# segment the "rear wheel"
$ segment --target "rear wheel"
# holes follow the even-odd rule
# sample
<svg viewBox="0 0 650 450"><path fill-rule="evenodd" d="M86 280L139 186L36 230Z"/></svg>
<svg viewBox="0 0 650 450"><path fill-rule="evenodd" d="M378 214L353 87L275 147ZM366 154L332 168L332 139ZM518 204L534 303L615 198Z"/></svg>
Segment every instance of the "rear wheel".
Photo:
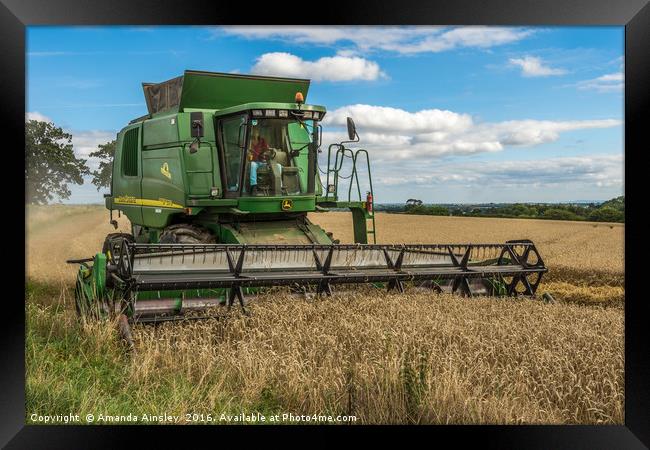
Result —
<svg viewBox="0 0 650 450"><path fill-rule="evenodd" d="M215 236L208 230L202 227L190 224L176 224L165 228L160 237L159 242L162 244L177 243L197 244L212 243L216 242Z"/></svg>

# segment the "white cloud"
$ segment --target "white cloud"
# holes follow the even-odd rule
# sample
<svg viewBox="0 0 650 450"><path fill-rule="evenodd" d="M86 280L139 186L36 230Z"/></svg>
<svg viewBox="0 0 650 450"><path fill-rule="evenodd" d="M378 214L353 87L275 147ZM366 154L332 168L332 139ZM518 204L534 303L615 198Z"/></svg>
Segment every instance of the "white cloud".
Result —
<svg viewBox="0 0 650 450"><path fill-rule="evenodd" d="M327 130L322 137L326 144L346 139L344 129L347 116L353 117L362 140L361 145L371 147L378 157L385 161L410 159L420 160L443 156L462 155L501 151L508 147L530 147L559 140L560 133L584 129L607 128L621 125L621 121L612 119L567 121L517 120L489 123L475 123L470 115L435 109L410 112L396 108L358 104L341 107L330 112L325 116L324 125Z"/></svg>
<svg viewBox="0 0 650 450"><path fill-rule="evenodd" d="M95 158L89 158L89 154L99 149L97 145L104 144L115 139L116 139L116 132L95 130L91 130L87 131L68 131L72 136L72 142L74 151L76 156L87 160L88 167L92 170L96 170L99 164L99 160Z"/></svg>
<svg viewBox="0 0 650 450"><path fill-rule="evenodd" d="M487 48L517 41L531 35L534 31L515 27L470 26L453 28L434 26L392 26L388 27L370 26L229 26L213 29L213 35L228 34L253 39L262 39L289 40L294 43L329 45L345 42L350 43L360 50L381 50L407 54L444 51L456 48Z"/></svg>
<svg viewBox="0 0 650 450"><path fill-rule="evenodd" d="M622 93L624 88L624 74L622 71L604 75L593 79L581 81L576 84L577 88L581 90L593 90L601 93L616 92Z"/></svg>
<svg viewBox="0 0 650 450"><path fill-rule="evenodd" d="M547 65L545 65L541 58L526 55L522 58L512 58L508 61L510 65L520 67L522 71L522 75L526 77L541 77L546 76L561 75L566 73L565 69L552 68Z"/></svg>
<svg viewBox="0 0 650 450"><path fill-rule="evenodd" d="M389 107L357 104L342 107L328 113L325 120L328 123L341 126L345 125L348 116L353 117L356 124L373 131L384 130L395 132L411 132L420 133L438 131L466 130L472 123L471 116L464 114L458 114L450 111L435 109L423 110L413 113L400 109Z"/></svg>
<svg viewBox="0 0 650 450"><path fill-rule="evenodd" d="M585 129L608 128L620 125L622 121L613 119L604 119L600 120L558 121L523 120L507 121L491 124L487 124L476 127L480 135L486 135L499 140L503 145L518 146L532 146L554 141L558 139L561 132L571 131Z"/></svg>
<svg viewBox="0 0 650 450"><path fill-rule="evenodd" d="M283 76L303 78L307 78L317 81L375 80L384 76L377 63L358 57L343 56L323 57L314 61L307 61L293 54L280 52L265 53L258 58L252 69L252 73L263 75Z"/></svg>
<svg viewBox="0 0 650 450"><path fill-rule="evenodd" d="M373 179L377 185L392 186L415 185L419 188L428 187L445 186L450 188L454 185L467 187L496 186L507 188L520 187L563 187L579 185L598 187L620 187L623 183L623 154L618 154L595 155L528 160L467 162L441 165L417 166L413 165L396 170L393 166L390 171L379 169Z"/></svg>
<svg viewBox="0 0 650 450"><path fill-rule="evenodd" d="M533 33L528 30L494 27L478 26L476 27L466 27L456 28L438 35L428 36L420 41L409 44L401 43L386 46L385 50L393 50L402 53L439 52L453 49L466 47L475 48L487 48L505 44L517 41Z"/></svg>
<svg viewBox="0 0 650 450"><path fill-rule="evenodd" d="M33 112L27 112L25 115L25 120L28 121L33 120L45 122L54 122L50 118L44 115L37 111Z"/></svg>

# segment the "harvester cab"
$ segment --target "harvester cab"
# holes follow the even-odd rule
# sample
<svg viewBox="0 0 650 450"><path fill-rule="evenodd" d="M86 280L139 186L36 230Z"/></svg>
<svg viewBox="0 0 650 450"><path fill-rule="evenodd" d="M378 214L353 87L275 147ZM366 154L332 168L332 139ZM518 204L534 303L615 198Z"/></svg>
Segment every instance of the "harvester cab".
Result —
<svg viewBox="0 0 650 450"><path fill-rule="evenodd" d="M164 82L142 84L149 114L133 120L117 134L110 194L105 195L106 208L127 215L133 232L108 234L101 252L91 258L69 261L81 265L77 278L76 303L80 314L106 315L121 314L122 320L159 321L181 317L187 312L237 300L244 307L244 296L266 286L285 285L303 289L314 288L318 294L330 294L333 285L345 283L371 283L402 291L406 282L425 284L437 290L464 294L533 295L546 269L532 241L510 241L504 244L446 245L376 245L372 181L368 151L345 146L360 141L353 119L347 118L348 140L328 145L325 170L319 164L325 107L306 103L310 80L187 71L184 75ZM355 244L339 244L330 233L310 221L308 214L332 209L346 209L352 213Z"/></svg>

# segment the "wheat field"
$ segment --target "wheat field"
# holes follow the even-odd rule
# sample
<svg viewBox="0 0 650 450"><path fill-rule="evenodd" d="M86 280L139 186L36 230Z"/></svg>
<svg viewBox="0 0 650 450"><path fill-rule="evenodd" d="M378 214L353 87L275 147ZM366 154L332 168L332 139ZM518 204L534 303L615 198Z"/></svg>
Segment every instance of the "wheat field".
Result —
<svg viewBox="0 0 650 450"><path fill-rule="evenodd" d="M553 305L530 299L464 298L409 288L403 296L368 287L340 291L330 298L299 298L277 288L250 301L248 317L234 309L220 319L134 326L135 351L126 353L112 323L82 323L75 317L72 298L75 267L63 264L66 258L88 257L101 248L104 236L113 230L108 223L108 214L102 207L52 207L27 210L27 404L27 422L32 412L95 414L162 413L181 416L185 414L207 415L273 413L353 415L357 423L502 424L620 424L624 422L623 226L619 224L376 214L378 243L421 243L502 242L509 239L532 238L550 270L538 292L550 292L557 301ZM353 240L350 214L332 212L309 215L344 243ZM128 221L120 217L120 229L128 232Z"/></svg>

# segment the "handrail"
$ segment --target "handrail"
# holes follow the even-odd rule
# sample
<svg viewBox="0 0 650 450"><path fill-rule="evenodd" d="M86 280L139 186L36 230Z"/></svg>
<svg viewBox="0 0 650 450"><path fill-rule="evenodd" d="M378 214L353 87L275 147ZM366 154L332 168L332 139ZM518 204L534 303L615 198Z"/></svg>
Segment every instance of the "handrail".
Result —
<svg viewBox="0 0 650 450"><path fill-rule="evenodd" d="M365 154L366 164L368 172L369 186L371 195L374 195L370 167L369 155L366 149L353 150L348 148L341 144L335 143L328 146L327 175L325 189L325 198L328 199L331 193L327 189L330 184L330 174L334 190L333 196L338 198L338 188L340 179L350 179L347 202L352 201L352 188L356 182L356 189L358 197L358 201L363 201L360 186L360 182L357 167L357 160L360 154ZM346 157L352 159L352 169L350 175L346 176L342 176L340 172L342 171L344 161ZM332 157L332 149L337 148L333 159Z"/></svg>

